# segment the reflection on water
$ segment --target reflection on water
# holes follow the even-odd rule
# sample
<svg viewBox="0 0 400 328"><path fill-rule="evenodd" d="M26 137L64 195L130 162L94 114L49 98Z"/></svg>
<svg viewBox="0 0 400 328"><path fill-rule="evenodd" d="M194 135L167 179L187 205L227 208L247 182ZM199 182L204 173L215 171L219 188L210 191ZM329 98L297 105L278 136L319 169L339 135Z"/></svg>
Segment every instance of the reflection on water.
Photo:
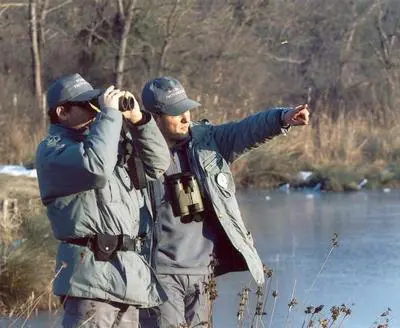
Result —
<svg viewBox="0 0 400 328"><path fill-rule="evenodd" d="M393 191L389 193L377 192L307 194L298 192L289 194L279 192L252 191L239 193L240 204L248 227L252 233L263 262L272 268L274 272L271 289L278 292L275 309L272 315L273 298L269 296L266 310L268 314L264 320L258 327L301 327L305 316L304 311L306 306L324 304L323 315L329 318L331 306L345 304L352 309L351 316L345 320L342 327L359 328L377 327L373 325L377 317L389 307L394 311L390 317L390 327L400 327L400 261L399 257L400 243L400 191ZM213 320L215 328L225 328L238 327L236 317L239 301L238 294L244 286L249 284L249 275L245 273L231 273L218 280L218 297L216 302ZM54 318L49 319L47 313L31 321L23 327L59 327ZM339 247L334 249L329 258L323 271L318 275L331 247L331 239L334 233L339 234ZM294 295L299 304L295 306L288 317L288 305L295 285ZM248 314L254 313L255 307L253 294L251 304L246 310ZM9 327L4 321L0 321L0 327ZM247 321L242 327L250 327Z"/></svg>

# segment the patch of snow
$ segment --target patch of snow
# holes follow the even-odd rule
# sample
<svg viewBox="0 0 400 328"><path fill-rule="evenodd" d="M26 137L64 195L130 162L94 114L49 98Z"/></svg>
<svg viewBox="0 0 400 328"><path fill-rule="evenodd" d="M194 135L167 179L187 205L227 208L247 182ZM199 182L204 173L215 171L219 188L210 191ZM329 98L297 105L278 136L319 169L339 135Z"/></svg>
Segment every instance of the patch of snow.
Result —
<svg viewBox="0 0 400 328"><path fill-rule="evenodd" d="M37 174L36 169L28 169L21 165L0 165L0 174L5 174L15 176L25 176L35 178L37 178Z"/></svg>

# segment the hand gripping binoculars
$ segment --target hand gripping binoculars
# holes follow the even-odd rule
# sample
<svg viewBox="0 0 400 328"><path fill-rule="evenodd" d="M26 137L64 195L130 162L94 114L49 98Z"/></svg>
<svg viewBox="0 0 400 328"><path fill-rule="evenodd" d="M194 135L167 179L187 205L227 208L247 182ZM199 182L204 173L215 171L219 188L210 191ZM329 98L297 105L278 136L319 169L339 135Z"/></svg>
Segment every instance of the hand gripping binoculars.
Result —
<svg viewBox="0 0 400 328"><path fill-rule="evenodd" d="M203 219L201 215L196 215L204 211L204 207L202 197L198 183L195 176L191 173L186 172L184 173L180 173L169 176L166 177L166 185L170 193L171 199L171 203L174 216L179 217L192 217L196 221L200 221Z"/></svg>
<svg viewBox="0 0 400 328"><path fill-rule="evenodd" d="M136 101L132 93L128 91L124 91L124 93L119 99L119 105L118 107L119 111L123 112L133 110L135 106L135 101ZM92 108L96 109L100 109L100 104L99 106L98 98L93 98L89 103Z"/></svg>

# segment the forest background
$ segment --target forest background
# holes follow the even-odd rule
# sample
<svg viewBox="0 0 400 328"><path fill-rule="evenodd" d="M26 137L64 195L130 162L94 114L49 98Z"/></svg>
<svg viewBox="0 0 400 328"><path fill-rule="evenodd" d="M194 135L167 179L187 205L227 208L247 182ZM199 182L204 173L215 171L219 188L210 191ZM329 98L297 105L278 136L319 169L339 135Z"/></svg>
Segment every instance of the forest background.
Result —
<svg viewBox="0 0 400 328"><path fill-rule="evenodd" d="M0 163L33 163L35 147L46 132L48 124L45 91L51 81L61 75L78 72L98 88L112 84L140 95L140 91L146 81L158 75L171 75L182 81L189 95L201 102L202 106L194 113L195 118L209 118L213 123L242 118L256 111L275 106L291 106L309 102L313 115L310 127L293 129L289 138L279 138L251 153L235 165L237 184L268 187L289 181L299 170L311 170L330 183L327 188L341 190L367 176L371 186L394 183L398 180L397 164L400 153L400 137L397 130L400 96L399 64L400 60L400 1L392 0L170 0L165 1L145 0L36 0L14 1L0 0Z"/></svg>

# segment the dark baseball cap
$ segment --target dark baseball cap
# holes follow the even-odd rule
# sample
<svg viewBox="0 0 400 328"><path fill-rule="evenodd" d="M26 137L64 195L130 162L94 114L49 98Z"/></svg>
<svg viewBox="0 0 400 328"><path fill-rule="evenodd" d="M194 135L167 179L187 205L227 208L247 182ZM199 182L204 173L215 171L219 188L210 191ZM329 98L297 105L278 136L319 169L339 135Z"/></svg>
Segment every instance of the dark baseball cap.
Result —
<svg viewBox="0 0 400 328"><path fill-rule="evenodd" d="M78 74L68 75L60 78L54 81L50 86L47 91L47 99L49 111L54 110L58 106L64 104L68 102L87 102L99 96L104 90L102 89L94 89L91 84L84 79Z"/></svg>
<svg viewBox="0 0 400 328"><path fill-rule="evenodd" d="M185 112L201 105L201 104L188 98L183 87L179 81L170 77L165 76L153 79L147 82L142 91L142 102L146 110L152 113L159 114L164 114L172 116L177 116Z"/></svg>

